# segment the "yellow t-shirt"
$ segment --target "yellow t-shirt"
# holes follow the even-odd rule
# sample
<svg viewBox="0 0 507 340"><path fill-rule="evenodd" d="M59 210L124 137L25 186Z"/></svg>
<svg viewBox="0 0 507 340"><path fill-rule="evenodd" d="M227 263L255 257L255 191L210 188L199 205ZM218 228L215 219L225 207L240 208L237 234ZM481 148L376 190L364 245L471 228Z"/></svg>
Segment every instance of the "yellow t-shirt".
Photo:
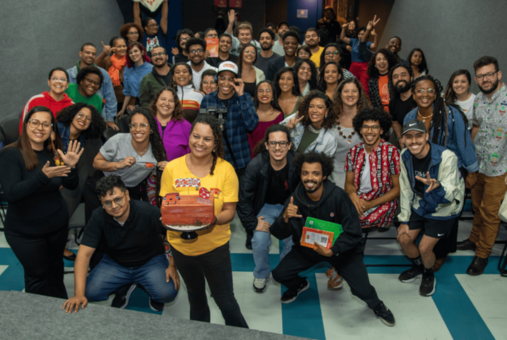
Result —
<svg viewBox="0 0 507 340"><path fill-rule="evenodd" d="M316 67L319 68L320 66L320 61L321 55L325 47L319 46L319 51L315 53L312 53L312 55L310 59L311 60L315 63Z"/></svg>
<svg viewBox="0 0 507 340"><path fill-rule="evenodd" d="M214 200L214 212L216 217L222 210L224 203L233 203L238 202L239 181L232 165L219 157L212 176L208 174L206 177L199 178L191 173L186 164L186 155L169 162L166 166L162 174L160 196L163 197L168 193L178 192L187 195L198 195L198 190L193 187L175 187L175 181L179 179L196 178L200 180L200 186L209 190L215 188L220 190L220 194ZM193 240L183 240L180 236L182 232L167 231L167 238L172 247L182 254L189 256L195 256L207 253L225 244L229 241L231 235L230 228L230 224L216 225L208 229L197 231L198 238Z"/></svg>

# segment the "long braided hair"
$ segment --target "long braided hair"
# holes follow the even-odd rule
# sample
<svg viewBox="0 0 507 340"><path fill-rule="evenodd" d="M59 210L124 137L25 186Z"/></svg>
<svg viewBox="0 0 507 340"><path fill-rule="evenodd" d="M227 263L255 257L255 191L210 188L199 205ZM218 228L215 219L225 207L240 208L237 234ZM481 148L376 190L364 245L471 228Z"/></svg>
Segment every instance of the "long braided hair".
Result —
<svg viewBox="0 0 507 340"><path fill-rule="evenodd" d="M212 152L213 160L212 166L210 171L210 175L213 175L216 164L219 157L223 159L224 158L224 154L223 137L219 122L217 118L212 115L208 114L199 114L192 124L190 135L193 132L195 125L199 123L209 125L213 132L215 146Z"/></svg>
<svg viewBox="0 0 507 340"><path fill-rule="evenodd" d="M433 116L431 121L431 125L434 130L432 141L434 143L447 147L447 138L449 134L448 128L450 119L454 120L454 115L450 118L445 105L454 107L460 114L466 126L468 125L468 120L460 108L455 105L450 103L446 103L442 95L443 87L439 80L429 75L425 75L414 80L412 84L412 93L415 93L417 84L422 81L430 81L433 83L435 90L436 98L433 104ZM464 139L466 144L466 131L468 130L465 129Z"/></svg>

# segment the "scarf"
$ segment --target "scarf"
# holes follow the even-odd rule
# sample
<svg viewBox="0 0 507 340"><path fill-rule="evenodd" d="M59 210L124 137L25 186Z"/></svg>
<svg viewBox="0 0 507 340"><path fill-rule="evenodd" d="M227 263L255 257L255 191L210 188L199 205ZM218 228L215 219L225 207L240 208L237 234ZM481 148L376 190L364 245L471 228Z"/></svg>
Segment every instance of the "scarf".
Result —
<svg viewBox="0 0 507 340"><path fill-rule="evenodd" d="M126 65L126 56L125 56L120 59L114 54L110 57L110 59L112 64L113 65L109 68L108 73L110 76L112 81L113 87L120 86L121 84L120 74L120 70Z"/></svg>

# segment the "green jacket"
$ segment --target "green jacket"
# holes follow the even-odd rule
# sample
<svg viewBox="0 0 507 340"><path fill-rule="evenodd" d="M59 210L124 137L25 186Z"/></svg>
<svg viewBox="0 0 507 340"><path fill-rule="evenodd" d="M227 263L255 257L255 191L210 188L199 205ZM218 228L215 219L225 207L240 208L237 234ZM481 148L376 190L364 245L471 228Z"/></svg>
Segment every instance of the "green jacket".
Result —
<svg viewBox="0 0 507 340"><path fill-rule="evenodd" d="M156 71L154 67L152 71L145 76L144 76L141 82L140 92L140 96L139 98L140 102L140 106L143 107L148 108L150 104L156 93L166 86L169 86L165 82L163 78Z"/></svg>

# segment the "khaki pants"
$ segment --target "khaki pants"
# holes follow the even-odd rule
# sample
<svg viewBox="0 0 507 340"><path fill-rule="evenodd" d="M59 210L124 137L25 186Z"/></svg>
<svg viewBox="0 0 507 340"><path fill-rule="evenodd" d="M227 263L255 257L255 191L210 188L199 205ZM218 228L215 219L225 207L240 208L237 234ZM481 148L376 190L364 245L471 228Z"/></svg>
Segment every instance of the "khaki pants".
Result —
<svg viewBox="0 0 507 340"><path fill-rule="evenodd" d="M476 244L476 256L483 258L487 258L491 252L499 230L500 219L498 216L499 209L507 189L505 182L505 174L495 177L489 177L478 172L476 184L471 191L473 209L474 213L473 228L469 240Z"/></svg>

